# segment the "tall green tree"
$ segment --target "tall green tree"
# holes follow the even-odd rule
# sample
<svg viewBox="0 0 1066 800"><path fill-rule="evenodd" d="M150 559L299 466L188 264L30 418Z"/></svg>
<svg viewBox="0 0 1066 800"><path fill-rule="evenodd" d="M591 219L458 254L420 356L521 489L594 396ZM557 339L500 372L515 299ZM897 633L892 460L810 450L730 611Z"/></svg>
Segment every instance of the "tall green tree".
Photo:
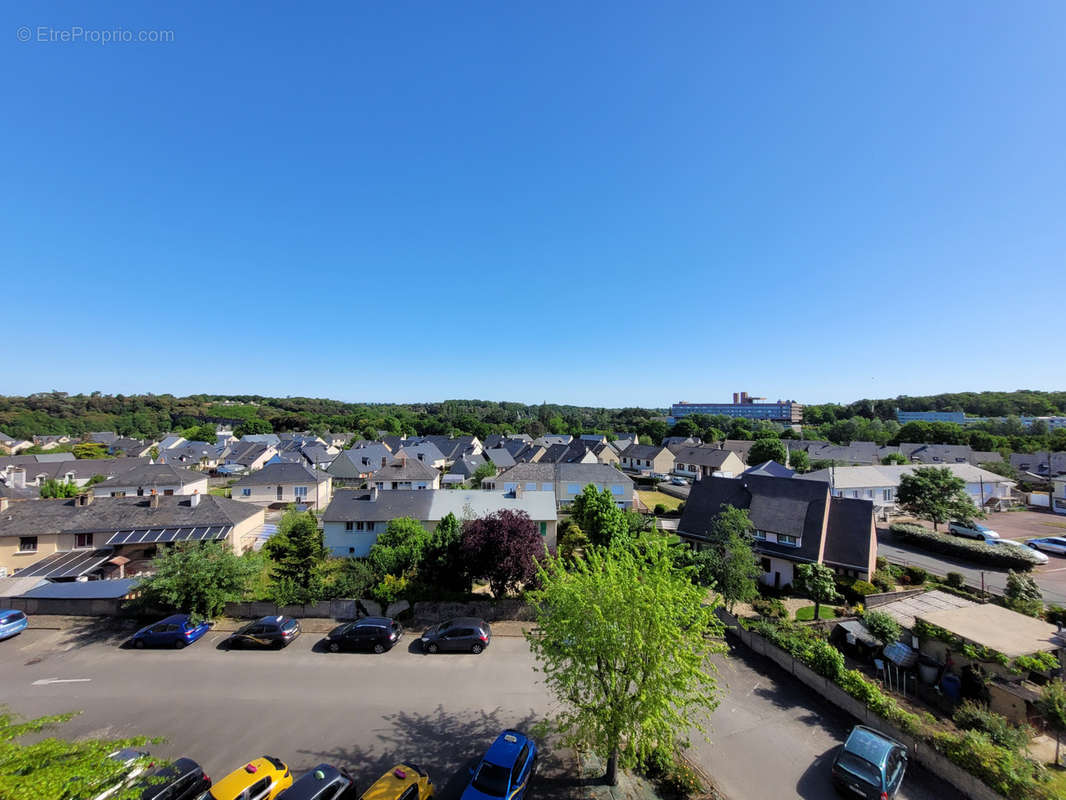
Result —
<svg viewBox="0 0 1066 800"><path fill-rule="evenodd" d="M781 464L785 463L787 455L786 446L778 437L756 439L749 451L747 459L748 463L752 465L760 464L772 460Z"/></svg>
<svg viewBox="0 0 1066 800"><path fill-rule="evenodd" d="M76 459L96 459L107 458L109 455L107 446L97 443L84 443L73 445L72 452Z"/></svg>
<svg viewBox="0 0 1066 800"><path fill-rule="evenodd" d="M160 740L143 737L109 740L83 737L73 741L39 735L75 717L71 713L25 720L0 707L0 797L4 800L80 800L97 796L121 783L130 770L128 765L110 758L110 754L125 747L140 747ZM141 795L142 790L125 789L109 796L114 800L130 800ZM19 741L25 738L31 739L29 743Z"/></svg>
<svg viewBox="0 0 1066 800"><path fill-rule="evenodd" d="M488 461L478 466L471 478L472 485L476 488L480 488L483 479L495 477L497 473L495 465L491 461Z"/></svg>
<svg viewBox="0 0 1066 800"><path fill-rule="evenodd" d="M245 590L261 571L262 561L256 553L238 557L222 542L193 543L182 542L164 550L152 561L153 573L141 581L138 587L144 600L175 610L207 618L218 616L223 612L226 602L241 600Z"/></svg>
<svg viewBox="0 0 1066 800"><path fill-rule="evenodd" d="M193 426L186 429L182 432L183 437L189 441L195 441L206 442L214 444L216 440L216 427L212 424L205 424L203 425Z"/></svg>
<svg viewBox="0 0 1066 800"><path fill-rule="evenodd" d="M808 564L800 564L795 567L796 576L803 590L815 604L814 619L819 619L820 609L821 604L835 602L840 596L836 589L835 574L831 568L823 564L812 563Z"/></svg>
<svg viewBox="0 0 1066 800"><path fill-rule="evenodd" d="M597 490L593 484L587 484L571 505L571 517L579 526L593 545L609 545L614 539L628 536L630 528L628 519L624 510L619 507L609 489Z"/></svg>
<svg viewBox="0 0 1066 800"><path fill-rule="evenodd" d="M910 474L902 474L897 492L897 501L902 509L913 516L932 522L935 531L940 524L953 520L967 522L984 516L983 512L976 508L966 491L966 483L962 478L956 477L947 467L919 467Z"/></svg>
<svg viewBox="0 0 1066 800"><path fill-rule="evenodd" d="M905 465L909 463L906 456L899 452L891 452L880 460L883 465Z"/></svg>
<svg viewBox="0 0 1066 800"><path fill-rule="evenodd" d="M76 497L79 493L79 488L75 483L61 482L53 478L49 478L42 483L39 490L40 497L44 499L69 498Z"/></svg>
<svg viewBox="0 0 1066 800"><path fill-rule="evenodd" d="M804 473L810 470L810 461L808 453L805 451L796 449L789 452L788 457L788 465L798 473Z"/></svg>
<svg viewBox="0 0 1066 800"><path fill-rule="evenodd" d="M391 575L399 577L416 569L421 562L430 540L429 534L418 521L410 518L401 517L392 520L387 524L386 531L379 535L368 556L369 562L379 576Z"/></svg>
<svg viewBox="0 0 1066 800"><path fill-rule="evenodd" d="M703 557L701 567L702 577L709 580L722 598L730 613L737 602L748 602L758 595L758 580L762 572L753 549L753 535L754 527L746 510L726 505L712 522L709 538L709 549Z"/></svg>
<svg viewBox="0 0 1066 800"><path fill-rule="evenodd" d="M1056 764L1061 763L1061 735L1066 732L1066 683L1059 679L1045 684L1041 692L1041 696L1037 703L1037 708L1043 716L1047 726L1056 734Z"/></svg>
<svg viewBox="0 0 1066 800"><path fill-rule="evenodd" d="M419 569L419 575L423 582L432 587L455 592L469 592L472 584L467 562L464 557L462 539L462 526L460 520L450 511L438 524L430 536L422 557Z"/></svg>
<svg viewBox="0 0 1066 800"><path fill-rule="evenodd" d="M252 418L241 423L234 432L234 436L241 437L247 435L255 435L268 434L273 432L273 426L269 421L256 418Z"/></svg>
<svg viewBox="0 0 1066 800"><path fill-rule="evenodd" d="M711 606L704 604L704 590L691 580L686 570L676 568L666 538L649 533L634 540L620 539L609 547L591 546L577 563L551 556L539 571L540 588L527 594L537 614L538 631L527 636L547 686L563 708L554 722L568 744L586 747L607 761L606 782L615 786L617 766L637 765L657 751L676 755L686 743L684 734L693 727L704 731L704 718L717 706L716 684L708 656L723 649L719 641L723 629Z"/></svg>
<svg viewBox="0 0 1066 800"><path fill-rule="evenodd" d="M263 551L273 563L271 574L274 584L274 596L276 601L282 604L300 604L317 602L323 595L323 569L328 553L316 518L312 513L289 510L283 515L276 534L265 542Z"/></svg>
<svg viewBox="0 0 1066 800"><path fill-rule="evenodd" d="M1012 610L1029 616L1038 617L1043 613L1044 607L1043 598L1034 578L1030 575L1009 570L1004 593L1004 604Z"/></svg>

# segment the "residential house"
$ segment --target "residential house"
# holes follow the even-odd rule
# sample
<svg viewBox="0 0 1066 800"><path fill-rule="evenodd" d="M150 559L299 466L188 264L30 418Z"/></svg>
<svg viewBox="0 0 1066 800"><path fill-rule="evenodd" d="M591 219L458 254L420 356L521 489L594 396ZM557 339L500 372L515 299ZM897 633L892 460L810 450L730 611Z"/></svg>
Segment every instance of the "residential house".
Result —
<svg viewBox="0 0 1066 800"><path fill-rule="evenodd" d="M403 517L418 520L430 533L449 512L460 519L485 516L505 509L527 513L550 548L556 544L557 513L554 493L542 491L532 492L510 492L470 490L382 491L373 488L369 490L339 489L322 516L325 545L336 556L365 557L390 520Z"/></svg>
<svg viewBox="0 0 1066 800"><path fill-rule="evenodd" d="M386 465L377 469L369 480L369 484L379 490L431 490L439 488L441 477L439 471L416 459L407 458L402 448L398 456L391 457Z"/></svg>
<svg viewBox="0 0 1066 800"><path fill-rule="evenodd" d="M203 473L179 468L169 463L153 464L148 463L137 466L103 482L96 484L91 488L96 497L146 496L154 493L165 496L176 495L208 494L208 477Z"/></svg>
<svg viewBox="0 0 1066 800"><path fill-rule="evenodd" d="M333 447L320 444L305 445L299 453L312 468L323 471L327 470L340 451Z"/></svg>
<svg viewBox="0 0 1066 800"><path fill-rule="evenodd" d="M1055 513L1066 514L1066 474L1053 478L1053 489L1051 503L1052 509Z"/></svg>
<svg viewBox="0 0 1066 800"><path fill-rule="evenodd" d="M51 450L63 445L73 444L77 441L65 434L58 434L56 435L38 435L33 437L33 444L38 447L44 450ZM3 441L5 437L0 432L0 450L3 450L4 446ZM130 454L134 456L140 454Z"/></svg>
<svg viewBox="0 0 1066 800"><path fill-rule="evenodd" d="M797 472L772 460L769 460L761 464L750 467L742 472L741 475L758 475L774 477L789 478L794 477ZM722 476L725 477L733 477L731 476Z"/></svg>
<svg viewBox="0 0 1066 800"><path fill-rule="evenodd" d="M182 541L225 541L238 553L247 548L264 522L263 509L212 495L97 497L90 493L68 500L46 500L8 504L0 497L0 570L26 577L38 577L53 580L119 576L147 570L160 545Z"/></svg>
<svg viewBox="0 0 1066 800"><path fill-rule="evenodd" d="M0 459L0 476L10 485L19 480L26 486L40 487L45 481L53 479L63 483L73 483L80 487L87 485L93 477L100 476L109 479L136 467L150 463L149 458L74 459L70 453L58 453L33 456L19 456ZM14 473L21 470L17 477Z"/></svg>
<svg viewBox="0 0 1066 800"><path fill-rule="evenodd" d="M350 441L354 438L352 433L342 433L325 432L319 435L319 437L327 447L341 449L345 448Z"/></svg>
<svg viewBox="0 0 1066 800"><path fill-rule="evenodd" d="M386 465L393 456L388 447L381 443L360 443L361 446L341 451L326 470L340 485L360 484L371 476L379 469Z"/></svg>
<svg viewBox="0 0 1066 800"><path fill-rule="evenodd" d="M239 479L231 486L231 497L236 500L260 505L291 504L304 504L319 509L324 508L329 502L332 491L332 479L329 474L312 469L305 464L281 462L268 465Z"/></svg>
<svg viewBox="0 0 1066 800"><path fill-rule="evenodd" d="M721 448L734 452L746 465L748 462L748 454L755 441L750 440L738 440L726 439L721 442Z"/></svg>
<svg viewBox="0 0 1066 800"><path fill-rule="evenodd" d="M643 474L652 473L668 474L674 470L675 456L667 447L661 446L635 444L622 451L620 460L622 469Z"/></svg>
<svg viewBox="0 0 1066 800"><path fill-rule="evenodd" d="M1060 475L1066 475L1066 452L1051 452L1050 457L1051 470L1049 474L1049 454L1047 450L1039 452L1031 453L1011 453L1010 458L1010 465L1019 472L1027 472L1044 479Z"/></svg>
<svg viewBox="0 0 1066 800"><path fill-rule="evenodd" d="M661 445L669 448L673 451L679 448L700 446L704 444L699 437L685 437L675 436L673 437L666 437L661 441Z"/></svg>
<svg viewBox="0 0 1066 800"><path fill-rule="evenodd" d="M897 511L897 494L901 475L912 473L923 465L877 465L873 466L845 466L819 470L795 476L799 479L831 483L834 496L871 500L879 514L886 515ZM966 492L977 506L986 507L1011 501L1011 489L1015 484L1007 478L966 463L953 463L941 465L966 482Z"/></svg>
<svg viewBox="0 0 1066 800"><path fill-rule="evenodd" d="M567 434L545 434L533 440L533 445L540 445L546 447L557 444L561 444L568 445L575 438L571 435Z"/></svg>
<svg viewBox="0 0 1066 800"><path fill-rule="evenodd" d="M240 442L261 444L276 448L280 445L281 440L278 434L270 433L268 434L246 434L240 438Z"/></svg>
<svg viewBox="0 0 1066 800"><path fill-rule="evenodd" d="M752 474L734 478L713 477L694 482L678 527L679 536L699 547L705 546L713 535L713 522L727 505L747 510L755 530L754 548L760 560L763 583L779 588L793 583L795 565L807 563L824 563L839 573L866 579L874 572L876 559L876 539L873 504L869 501L831 496L828 482L799 480Z"/></svg>
<svg viewBox="0 0 1066 800"><path fill-rule="evenodd" d="M217 469L220 474L242 474L262 469L271 458L278 453L276 446L242 439L228 448L223 453L220 459L221 463Z"/></svg>
<svg viewBox="0 0 1066 800"><path fill-rule="evenodd" d="M177 434L169 434L161 439L158 446L160 453L164 453L166 451L184 444L187 440L183 437ZM113 443L114 439L112 442L108 443L109 445Z"/></svg>
<svg viewBox="0 0 1066 800"><path fill-rule="evenodd" d="M455 461L444 476L442 480L444 485L458 485L463 484L472 479L476 471L484 464L488 463L483 455L464 455Z"/></svg>
<svg viewBox="0 0 1066 800"><path fill-rule="evenodd" d="M554 444L548 447L538 460L541 463L577 463L594 464L600 462L588 444L579 440L575 440L568 444Z"/></svg>
<svg viewBox="0 0 1066 800"><path fill-rule="evenodd" d="M613 465L620 465L620 451L612 443L601 443L593 446L591 450L600 464Z"/></svg>
<svg viewBox="0 0 1066 800"><path fill-rule="evenodd" d="M0 432L0 452L14 455L23 450L32 447L34 443L30 441L21 439L17 439Z"/></svg>
<svg viewBox="0 0 1066 800"><path fill-rule="evenodd" d="M127 437L119 437L112 442L108 447L108 451L110 455L117 456L122 455L128 457L149 457L152 450L156 445L154 441L139 440Z"/></svg>
<svg viewBox="0 0 1066 800"><path fill-rule="evenodd" d="M445 469L448 460L438 447L432 441L415 442L410 443L400 448L396 454L421 462L432 468L441 470Z"/></svg>
<svg viewBox="0 0 1066 800"><path fill-rule="evenodd" d="M547 452L549 448L543 445L531 444L518 451L514 456L516 463L538 463Z"/></svg>
<svg viewBox="0 0 1066 800"><path fill-rule="evenodd" d="M505 446L509 443L517 444L517 450L512 450L508 447L509 452L516 452L533 441L532 437L527 434L490 434L484 440L482 444L484 450L494 449Z"/></svg>
<svg viewBox="0 0 1066 800"><path fill-rule="evenodd" d="M217 445L206 442L187 441L182 444L168 450L159 452L159 462L181 466L186 468L210 471L217 469L223 451L219 449Z"/></svg>
<svg viewBox="0 0 1066 800"><path fill-rule="evenodd" d="M499 469L506 469L513 466L517 463L510 451L503 447L496 447L498 448L486 449L484 452L485 457L489 460Z"/></svg>
<svg viewBox="0 0 1066 800"><path fill-rule="evenodd" d="M675 462L672 472L680 476L697 479L714 476L735 477L745 470L746 466L734 452L728 450L705 446L701 447L684 447L673 451Z"/></svg>
<svg viewBox="0 0 1066 800"><path fill-rule="evenodd" d="M1003 455L997 451L984 451L972 450L969 459L969 463L978 466L991 463L1004 463Z"/></svg>
<svg viewBox="0 0 1066 800"><path fill-rule="evenodd" d="M927 465L938 465L971 463L972 449L969 445L957 445L910 443L901 443L898 447L898 451L912 463L917 463Z"/></svg>
<svg viewBox="0 0 1066 800"><path fill-rule="evenodd" d="M109 446L115 441L120 438L118 434L112 431L104 431L102 432L90 432L85 436L85 440L90 443L103 444Z"/></svg>
<svg viewBox="0 0 1066 800"><path fill-rule="evenodd" d="M620 508L631 509L633 504L634 483L630 477L612 466L602 464L560 463L541 463L520 463L496 476L482 480L482 488L491 491L513 492L517 489L528 492L535 491L554 491L559 508L567 506L590 484L600 490L609 489Z"/></svg>

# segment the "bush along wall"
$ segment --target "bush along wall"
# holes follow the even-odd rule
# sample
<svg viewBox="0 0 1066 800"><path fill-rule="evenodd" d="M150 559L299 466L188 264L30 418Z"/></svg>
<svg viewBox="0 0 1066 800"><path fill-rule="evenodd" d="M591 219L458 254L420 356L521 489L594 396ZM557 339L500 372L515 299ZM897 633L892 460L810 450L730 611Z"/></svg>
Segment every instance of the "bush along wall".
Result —
<svg viewBox="0 0 1066 800"><path fill-rule="evenodd" d="M1026 570L1030 569L1038 563L1038 556L1022 548L989 546L983 542L939 533L917 525L902 523L897 523L890 526L891 534L901 541L929 551L992 566Z"/></svg>
<svg viewBox="0 0 1066 800"><path fill-rule="evenodd" d="M951 732L934 729L919 716L906 710L858 670L846 669L843 657L811 627L764 620L742 622L746 630L761 636L813 670L831 681L870 710L903 732L928 745L1002 796L1030 800L1054 800L1055 794L1048 786L1049 776L1045 767L1017 749L997 744L987 732L978 730Z"/></svg>

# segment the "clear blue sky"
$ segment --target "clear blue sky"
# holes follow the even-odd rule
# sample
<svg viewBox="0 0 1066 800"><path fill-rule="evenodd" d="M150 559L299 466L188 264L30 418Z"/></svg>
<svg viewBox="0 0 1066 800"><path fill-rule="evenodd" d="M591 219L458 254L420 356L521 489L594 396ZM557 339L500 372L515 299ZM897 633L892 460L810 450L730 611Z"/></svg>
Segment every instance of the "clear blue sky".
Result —
<svg viewBox="0 0 1066 800"><path fill-rule="evenodd" d="M3 5L0 231L5 306L0 391L206 392L325 396L354 401L417 401L459 397L611 406L730 400L733 391L816 402L958 390L1065 387L1062 311L1066 294L1066 5L1061 2L561 3L367 2L349 3L185 3ZM86 30L172 30L172 43L41 42L78 26Z"/></svg>

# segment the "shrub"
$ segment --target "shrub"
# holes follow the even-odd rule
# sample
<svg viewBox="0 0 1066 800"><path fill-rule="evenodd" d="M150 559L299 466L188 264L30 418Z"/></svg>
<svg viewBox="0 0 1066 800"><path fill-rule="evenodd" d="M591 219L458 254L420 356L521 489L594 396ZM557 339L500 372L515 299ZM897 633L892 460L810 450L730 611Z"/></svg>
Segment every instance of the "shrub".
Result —
<svg viewBox="0 0 1066 800"><path fill-rule="evenodd" d="M816 641L808 649L804 660L811 669L829 679L834 681L838 680L844 669L845 662L842 653L829 643L822 641Z"/></svg>
<svg viewBox="0 0 1066 800"><path fill-rule="evenodd" d="M653 513L657 516L663 516L667 514L668 510L666 506L662 503L658 503L654 506Z"/></svg>
<svg viewBox="0 0 1066 800"><path fill-rule="evenodd" d="M929 574L925 569L915 566L907 566L904 570L904 577L908 578L911 585L919 586L925 583Z"/></svg>
<svg viewBox="0 0 1066 800"><path fill-rule="evenodd" d="M1028 552L1023 548L993 547L981 542L938 533L917 525L902 523L897 523L890 526L890 530L894 536L904 542L930 551L992 566L1021 569L1030 569L1038 563L1036 555Z"/></svg>
<svg viewBox="0 0 1066 800"><path fill-rule="evenodd" d="M408 581L407 577L403 576L398 577L388 573L384 578L374 589L373 593L375 599L384 604L387 605L398 599L406 590L408 585Z"/></svg>
<svg viewBox="0 0 1066 800"><path fill-rule="evenodd" d="M1038 617L1043 613L1044 607L1042 597L1034 579L1030 576L1009 570L1007 578L1004 599L1004 605L1012 610L1029 616Z"/></svg>
<svg viewBox="0 0 1066 800"><path fill-rule="evenodd" d="M1027 744L1032 734L1029 729L1013 725L1003 716L991 711L984 705L971 700L965 700L954 713L953 720L960 729L983 731L995 744L1015 750L1020 750Z"/></svg>
<svg viewBox="0 0 1066 800"><path fill-rule="evenodd" d="M948 572L946 575L946 584L952 588L961 589L965 587L965 577L962 573L954 572Z"/></svg>
<svg viewBox="0 0 1066 800"><path fill-rule="evenodd" d="M1042 765L1025 757L1017 752L996 744L985 732L969 730L961 734L942 732L933 737L934 747L955 763L980 779L994 790L1007 797L1025 798L1029 800L1051 800L1053 795L1046 785L1046 772Z"/></svg>
<svg viewBox="0 0 1066 800"><path fill-rule="evenodd" d="M888 559L882 556L878 556L876 559L876 570L885 570L889 565Z"/></svg>
<svg viewBox="0 0 1066 800"><path fill-rule="evenodd" d="M784 619L787 615L787 610L780 599L759 597L752 601L752 609L761 616L774 619Z"/></svg>
<svg viewBox="0 0 1066 800"><path fill-rule="evenodd" d="M851 587L851 591L861 598L864 598L868 595L877 593L877 588L871 583L865 580L861 580L855 582Z"/></svg>
<svg viewBox="0 0 1066 800"><path fill-rule="evenodd" d="M1045 618L1049 623L1066 626L1066 608L1052 604L1047 607L1045 614Z"/></svg>
<svg viewBox="0 0 1066 800"><path fill-rule="evenodd" d="M902 628L898 622L887 613L878 611L866 611L862 618L864 624L876 638L886 645L898 642L902 633Z"/></svg>
<svg viewBox="0 0 1066 800"><path fill-rule="evenodd" d="M895 588L896 582L894 577L886 571L882 570L878 570L873 574L871 582L882 592L890 592Z"/></svg>

